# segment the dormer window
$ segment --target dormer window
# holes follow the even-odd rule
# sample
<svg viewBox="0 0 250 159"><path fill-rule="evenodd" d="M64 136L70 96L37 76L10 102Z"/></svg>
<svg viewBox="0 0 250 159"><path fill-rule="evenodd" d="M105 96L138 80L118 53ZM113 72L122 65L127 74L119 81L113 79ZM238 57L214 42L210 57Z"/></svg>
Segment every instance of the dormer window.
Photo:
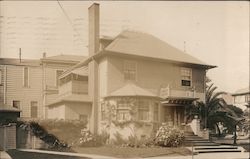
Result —
<svg viewBox="0 0 250 159"><path fill-rule="evenodd" d="M191 86L192 76L192 69L190 68L181 68L181 86Z"/></svg>
<svg viewBox="0 0 250 159"><path fill-rule="evenodd" d="M136 62L134 61L124 61L124 78L125 80L134 81L136 80L136 71L137 73L136 66Z"/></svg>

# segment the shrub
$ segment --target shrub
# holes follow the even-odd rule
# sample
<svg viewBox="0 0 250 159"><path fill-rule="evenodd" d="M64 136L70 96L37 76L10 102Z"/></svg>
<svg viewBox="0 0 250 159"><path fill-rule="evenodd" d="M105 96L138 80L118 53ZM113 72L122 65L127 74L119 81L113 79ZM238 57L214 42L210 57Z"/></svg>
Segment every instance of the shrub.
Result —
<svg viewBox="0 0 250 159"><path fill-rule="evenodd" d="M180 145L184 140L184 132L177 128L172 126L168 126L163 124L159 129L156 134L155 140L155 144L160 146L169 147L176 147Z"/></svg>
<svg viewBox="0 0 250 159"><path fill-rule="evenodd" d="M104 132L103 132L100 134L96 135L92 135L92 134L89 130L85 129L82 129L81 132L81 136L79 140L79 146L86 147L96 146L100 146L105 145L107 141L109 138L109 137L108 133Z"/></svg>

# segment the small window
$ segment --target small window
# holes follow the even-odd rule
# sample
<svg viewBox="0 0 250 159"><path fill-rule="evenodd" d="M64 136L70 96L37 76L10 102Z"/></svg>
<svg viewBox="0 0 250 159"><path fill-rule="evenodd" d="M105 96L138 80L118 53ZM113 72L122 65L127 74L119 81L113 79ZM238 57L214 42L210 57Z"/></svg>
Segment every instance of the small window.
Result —
<svg viewBox="0 0 250 159"><path fill-rule="evenodd" d="M149 119L149 102L147 101L141 100L143 101L139 101L138 110L138 119L144 121L148 121Z"/></svg>
<svg viewBox="0 0 250 159"><path fill-rule="evenodd" d="M59 86L60 84L59 76L61 76L64 71L62 70L56 70L56 86Z"/></svg>
<svg viewBox="0 0 250 159"><path fill-rule="evenodd" d="M137 72L136 66L136 62L132 61L124 61L124 79L127 80L135 81L136 79L136 70Z"/></svg>
<svg viewBox="0 0 250 159"><path fill-rule="evenodd" d="M29 85L29 68L28 67L24 67L23 72L23 85L24 87L28 87Z"/></svg>
<svg viewBox="0 0 250 159"><path fill-rule="evenodd" d="M159 112L159 103L156 102L154 105L154 109L153 107L154 113L154 121L158 121L159 115L158 116Z"/></svg>
<svg viewBox="0 0 250 159"><path fill-rule="evenodd" d="M181 68L181 85L184 86L191 86L192 74L192 70L189 68Z"/></svg>
<svg viewBox="0 0 250 159"><path fill-rule="evenodd" d="M37 118L38 116L38 102L36 101L31 101L31 118Z"/></svg>
<svg viewBox="0 0 250 159"><path fill-rule="evenodd" d="M13 103L13 107L19 109L20 109L20 101L14 100Z"/></svg>
<svg viewBox="0 0 250 159"><path fill-rule="evenodd" d="M87 123L88 121L88 115L84 114L80 114L79 116L79 120Z"/></svg>

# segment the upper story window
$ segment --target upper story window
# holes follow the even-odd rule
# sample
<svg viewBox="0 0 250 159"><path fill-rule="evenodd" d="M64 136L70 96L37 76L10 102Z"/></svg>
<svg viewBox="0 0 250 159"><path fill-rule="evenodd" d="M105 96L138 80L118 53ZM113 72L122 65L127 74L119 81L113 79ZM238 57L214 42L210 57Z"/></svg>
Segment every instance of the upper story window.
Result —
<svg viewBox="0 0 250 159"><path fill-rule="evenodd" d="M61 70L56 70L56 86L59 86L60 83L59 76L63 74L62 73L65 71Z"/></svg>
<svg viewBox="0 0 250 159"><path fill-rule="evenodd" d="M126 80L130 80L135 81L136 79L136 71L137 73L136 62L134 61L124 61L124 79Z"/></svg>
<svg viewBox="0 0 250 159"><path fill-rule="evenodd" d="M191 86L192 76L192 72L191 68L181 68L181 86Z"/></svg>
<svg viewBox="0 0 250 159"><path fill-rule="evenodd" d="M23 70L23 86L25 87L29 87L29 68L28 67L24 67Z"/></svg>

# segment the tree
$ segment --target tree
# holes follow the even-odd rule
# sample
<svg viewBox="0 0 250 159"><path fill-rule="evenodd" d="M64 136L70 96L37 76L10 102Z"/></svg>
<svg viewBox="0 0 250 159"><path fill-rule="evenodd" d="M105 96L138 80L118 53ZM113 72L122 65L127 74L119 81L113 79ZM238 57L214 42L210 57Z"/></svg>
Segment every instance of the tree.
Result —
<svg viewBox="0 0 250 159"><path fill-rule="evenodd" d="M228 106L227 104L221 96L222 94L223 96L224 92L216 92L217 87L213 86L213 83L206 88L205 102L197 102L197 106L198 108L202 126L204 128L208 128L211 130L215 129L215 127L216 127L218 131L218 135L222 135L219 128L218 123L221 123L229 129L227 130L233 131L231 132L236 132L236 125L238 125L242 120L242 116L243 112L233 106Z"/></svg>

